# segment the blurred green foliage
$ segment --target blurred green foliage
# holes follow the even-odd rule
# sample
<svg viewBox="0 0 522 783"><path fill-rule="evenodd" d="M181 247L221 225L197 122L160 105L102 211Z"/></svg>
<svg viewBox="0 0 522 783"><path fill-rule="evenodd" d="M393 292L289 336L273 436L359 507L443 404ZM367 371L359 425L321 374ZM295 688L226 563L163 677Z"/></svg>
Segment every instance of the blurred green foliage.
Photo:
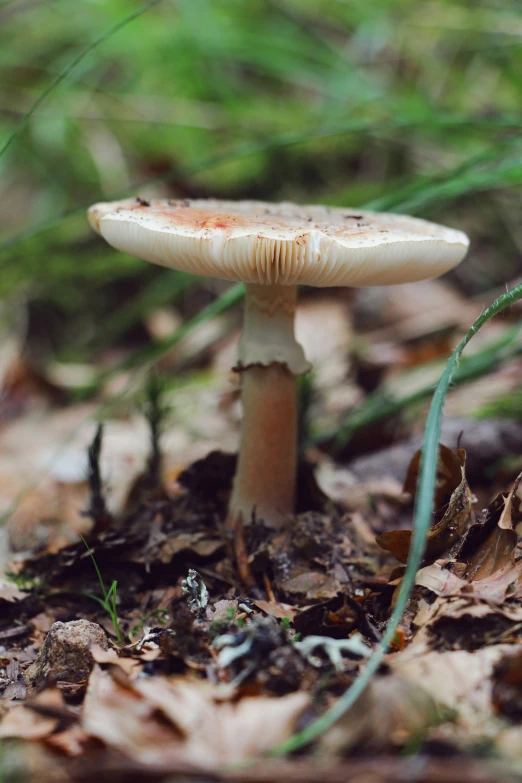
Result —
<svg viewBox="0 0 522 783"><path fill-rule="evenodd" d="M92 50L43 103L0 160L0 296L23 290L44 320L52 310L60 345L99 344L106 322L110 338L121 336L166 289L181 292L185 283L172 272L160 270L111 250L93 235L84 218L87 204L136 193L307 201L400 210L435 218L471 232L474 244L473 258L454 274L455 283L476 293L520 274L522 154L522 78L521 18L518 0L247 0L163 0ZM7 139L23 116L68 64L105 32L141 7L133 0L85 0L71 5L70 0L6 0L0 4L0 141Z"/></svg>

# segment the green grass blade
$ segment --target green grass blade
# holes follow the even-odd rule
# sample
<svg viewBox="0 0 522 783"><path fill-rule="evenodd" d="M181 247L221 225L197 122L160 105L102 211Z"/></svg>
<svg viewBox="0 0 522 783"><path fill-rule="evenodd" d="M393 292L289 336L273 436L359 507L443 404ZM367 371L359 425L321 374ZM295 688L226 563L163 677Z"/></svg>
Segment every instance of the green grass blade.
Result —
<svg viewBox="0 0 522 783"><path fill-rule="evenodd" d="M97 347L104 346L114 343L125 331L136 323L153 308L157 308L167 304L172 305L179 296L186 292L197 283L198 278L194 276L169 270L154 278L137 297L125 303L119 308L103 323L103 327L93 341Z"/></svg>
<svg viewBox="0 0 522 783"><path fill-rule="evenodd" d="M117 590L118 582L114 579L107 595L107 597L109 602L107 608L113 624L116 634L116 638L118 645L123 645L123 638L120 627L117 609Z"/></svg>
<svg viewBox="0 0 522 783"><path fill-rule="evenodd" d="M243 298L245 288L241 282L232 286L194 316L183 324L167 338L159 340L144 348L137 351L120 363L112 367L100 375L93 385L97 387L116 372L138 368L143 369L148 367L161 358L199 325L213 318L229 309ZM92 392L92 387L87 391Z"/></svg>
<svg viewBox="0 0 522 783"><path fill-rule="evenodd" d="M425 399L434 392L435 384L429 383L414 391L397 398L389 396L385 389L379 388L367 397L361 405L352 412L336 431L319 433L310 439L311 444L333 439L333 452L337 454L345 447L356 432L379 421L388 418ZM462 362L456 369L452 381L455 386L463 384L481 376L522 353L522 344L519 339L522 328L522 324L508 329L504 335L479 353L468 358L463 358ZM407 386L407 376L403 385Z"/></svg>
<svg viewBox="0 0 522 783"><path fill-rule="evenodd" d="M110 38L129 23L133 21L164 0L151 0L143 5L114 25L94 41L71 61L40 95L27 112L15 127L0 149L0 158L4 155L15 139L42 105L59 86L82 61L94 50Z"/></svg>
<svg viewBox="0 0 522 783"><path fill-rule="evenodd" d="M427 533L431 524L438 460L438 450L444 404L453 376L463 350L475 334L495 315L522 298L522 284L497 299L474 323L457 347L448 361L435 391L426 422L414 514L413 535L405 573L401 582L397 600L381 642L371 655L366 666L353 683L334 705L304 730L273 750L272 755L282 756L292 752L316 739L333 725L351 708L368 685L373 675L381 664L394 637L415 582L416 574L423 558Z"/></svg>
<svg viewBox="0 0 522 783"><path fill-rule="evenodd" d="M114 595L117 589L117 582L118 581L114 580L111 585L107 593L107 599L108 599Z"/></svg>
<svg viewBox="0 0 522 783"><path fill-rule="evenodd" d="M107 604L108 596L102 576L93 553L84 537L80 536L89 554L94 566L101 588L104 596L105 604Z"/></svg>
<svg viewBox="0 0 522 783"><path fill-rule="evenodd" d="M107 611L107 606L105 600L88 591L69 591L59 591L68 594L74 594L89 598L90 599L95 601L103 607ZM57 595L55 593L51 595Z"/></svg>

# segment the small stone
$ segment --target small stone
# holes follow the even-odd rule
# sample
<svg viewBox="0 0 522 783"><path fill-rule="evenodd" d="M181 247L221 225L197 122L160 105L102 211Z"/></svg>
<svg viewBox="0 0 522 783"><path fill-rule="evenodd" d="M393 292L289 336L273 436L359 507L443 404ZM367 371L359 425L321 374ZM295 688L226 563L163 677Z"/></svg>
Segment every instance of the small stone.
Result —
<svg viewBox="0 0 522 783"><path fill-rule="evenodd" d="M31 691L37 691L48 685L61 681L71 683L77 683L87 680L94 664L90 649L93 644L99 645L104 650L108 650L108 643L106 635L100 625L83 620L78 620L65 623L56 621L51 627L36 660L23 674L25 682Z"/></svg>

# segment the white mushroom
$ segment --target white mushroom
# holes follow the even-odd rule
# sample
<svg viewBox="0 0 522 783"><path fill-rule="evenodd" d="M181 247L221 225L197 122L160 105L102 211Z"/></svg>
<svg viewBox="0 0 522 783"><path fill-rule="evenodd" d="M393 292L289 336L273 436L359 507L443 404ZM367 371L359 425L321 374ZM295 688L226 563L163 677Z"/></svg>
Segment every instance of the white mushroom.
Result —
<svg viewBox="0 0 522 783"><path fill-rule="evenodd" d="M192 274L244 282L246 286L244 328L239 350L238 368L242 373L243 416L240 451L228 519L232 526L240 515L244 524L249 524L253 512L269 526L278 528L294 507L296 471L296 377L311 368L294 336L294 318L298 284L319 287L389 285L437 277L457 265L466 253L469 242L464 233L411 217L342 208L209 200L177 201L156 200L149 203L139 199L97 204L88 211L91 224L113 247L148 261Z"/></svg>

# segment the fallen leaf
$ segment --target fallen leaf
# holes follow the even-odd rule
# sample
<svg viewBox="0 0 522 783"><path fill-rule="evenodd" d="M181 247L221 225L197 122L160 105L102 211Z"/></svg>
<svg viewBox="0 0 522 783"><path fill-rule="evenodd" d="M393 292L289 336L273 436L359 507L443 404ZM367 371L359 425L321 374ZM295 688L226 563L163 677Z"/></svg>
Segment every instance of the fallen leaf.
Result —
<svg viewBox="0 0 522 783"><path fill-rule="evenodd" d="M31 623L36 631L46 635L57 618L47 612L42 612L37 615L31 618Z"/></svg>
<svg viewBox="0 0 522 783"><path fill-rule="evenodd" d="M55 688L51 688L42 693L37 695L22 705L14 705L6 713L0 723L0 738L14 737L29 740L40 740L53 733L59 724L63 712L65 708L62 694Z"/></svg>
<svg viewBox="0 0 522 783"><path fill-rule="evenodd" d="M425 603L421 605L413 620L413 624L419 629L415 635L413 646L424 643L432 647L435 642L438 650L442 646L452 649L466 648L475 651L504 637L511 626L522 622L522 606L518 604L495 604L472 596L440 596L427 608Z"/></svg>
<svg viewBox="0 0 522 783"><path fill-rule="evenodd" d="M456 453L443 444L440 444L434 502L435 509L439 509L445 506L462 480L462 470L465 466L466 454L461 448ZM403 491L415 496L420 468L421 451L419 449L411 459L404 484Z"/></svg>
<svg viewBox="0 0 522 783"><path fill-rule="evenodd" d="M170 563L173 557L183 551L189 551L202 557L207 557L213 554L218 550L223 547L223 540L213 535L200 532L177 534L171 537L164 536L163 543L155 542L154 548L148 547L143 556L143 560L153 555L155 560L164 563ZM141 559L137 556L136 560Z"/></svg>
<svg viewBox="0 0 522 783"><path fill-rule="evenodd" d="M7 679L0 685L0 698L5 701L12 700L25 700L27 693L26 685L20 673L20 665L17 660L13 660L8 663L6 670Z"/></svg>
<svg viewBox="0 0 522 783"><path fill-rule="evenodd" d="M301 692L278 698L261 697L245 698L234 703L219 701L217 688L200 683L162 677L137 680L131 685L113 677L110 671L102 671L97 665L91 676L82 712L81 727L90 735L136 760L153 765L184 762L201 769L214 769L225 765L236 764L261 755L291 735L298 717L309 703L309 697Z"/></svg>
<svg viewBox="0 0 522 783"><path fill-rule="evenodd" d="M45 737L45 743L52 748L57 750L69 757L74 757L81 756L85 751L85 744L89 741L89 737L82 729L77 726L72 726L64 731L58 732Z"/></svg>
<svg viewBox="0 0 522 783"><path fill-rule="evenodd" d="M480 307L467 299L445 280L428 280L415 283L408 283L395 286L388 291L361 289L358 304L359 308L366 308L371 323L378 323L377 330L369 334L374 339L388 337L395 345L398 341L409 341L428 336L460 326L467 328L480 313Z"/></svg>
<svg viewBox="0 0 522 783"><path fill-rule="evenodd" d="M16 706L8 711L0 723L0 738L15 738L30 740L36 740L43 739L54 731L58 724L58 719L39 715L26 707Z"/></svg>
<svg viewBox="0 0 522 783"><path fill-rule="evenodd" d="M422 688L422 683L414 683L396 673L385 676L376 676L348 712L320 739L319 750L330 756L341 753L345 754L355 750L359 753L376 753L404 747L410 738L452 717L449 709L440 707L434 696Z"/></svg>
<svg viewBox="0 0 522 783"><path fill-rule="evenodd" d="M447 509L441 519L428 530L425 557L427 561L431 561L449 552L454 545L464 541L463 537L472 522L472 508L473 498L465 476L465 454L462 449L456 454L441 444L440 453L437 488L435 500L435 507L439 510L447 505ZM396 530L386 532L376 537L376 541L381 548L392 553L400 562L407 563L412 535L411 530ZM411 462L404 490L414 494L418 474L420 455L416 454ZM448 504L447 502L448 493L450 495Z"/></svg>
<svg viewBox="0 0 522 783"><path fill-rule="evenodd" d="M471 526L460 556L465 562L461 564L451 562L439 561L420 570L416 578L416 584L429 589L439 596L463 596L501 605L509 597L515 597L522 592L522 559L515 558L518 537L512 526L522 518L520 493L522 475L517 478L511 491L507 497L499 496L491 503L481 522ZM510 611L516 613L517 607L512 606Z"/></svg>
<svg viewBox="0 0 522 783"><path fill-rule="evenodd" d="M324 600L335 597L338 593L340 589L340 585L330 576L317 571L308 571L297 575L279 584L286 593L305 596L308 600Z"/></svg>
<svg viewBox="0 0 522 783"><path fill-rule="evenodd" d="M257 600L252 603L266 614L274 617L278 619L282 619L286 618L291 622L292 622L301 609L285 603L281 603L273 601Z"/></svg>
<svg viewBox="0 0 522 783"><path fill-rule="evenodd" d="M116 650L112 648L106 650L97 644L93 644L90 649L91 656L97 664L110 664L118 666L124 671L126 675L133 679L139 675L143 667L138 659L118 654Z"/></svg>
<svg viewBox="0 0 522 783"><path fill-rule="evenodd" d="M462 650L448 651L430 651L425 644L413 645L403 652L387 656L387 662L392 671L400 675L429 694L439 703L455 711L459 722L469 726L482 725L485 720L492 715L491 696L492 691L491 676L495 666L505 653L512 648L508 645L495 645L471 652Z"/></svg>
<svg viewBox="0 0 522 783"><path fill-rule="evenodd" d="M447 561L442 560L420 569L417 573L415 585L426 588L437 595L441 596L457 594L469 585L466 581L444 567Z"/></svg>
<svg viewBox="0 0 522 783"><path fill-rule="evenodd" d="M514 552L518 538L514 529L522 518L521 504L522 474L520 474L507 497L500 495L490 504L482 524L485 531L493 527L488 537L467 559L465 575L470 581L484 580L507 566L514 566Z"/></svg>
<svg viewBox="0 0 522 783"><path fill-rule="evenodd" d="M14 583L10 582L0 579L0 599L11 603L16 601L20 601L27 597L28 597L29 593L23 591L18 588Z"/></svg>

